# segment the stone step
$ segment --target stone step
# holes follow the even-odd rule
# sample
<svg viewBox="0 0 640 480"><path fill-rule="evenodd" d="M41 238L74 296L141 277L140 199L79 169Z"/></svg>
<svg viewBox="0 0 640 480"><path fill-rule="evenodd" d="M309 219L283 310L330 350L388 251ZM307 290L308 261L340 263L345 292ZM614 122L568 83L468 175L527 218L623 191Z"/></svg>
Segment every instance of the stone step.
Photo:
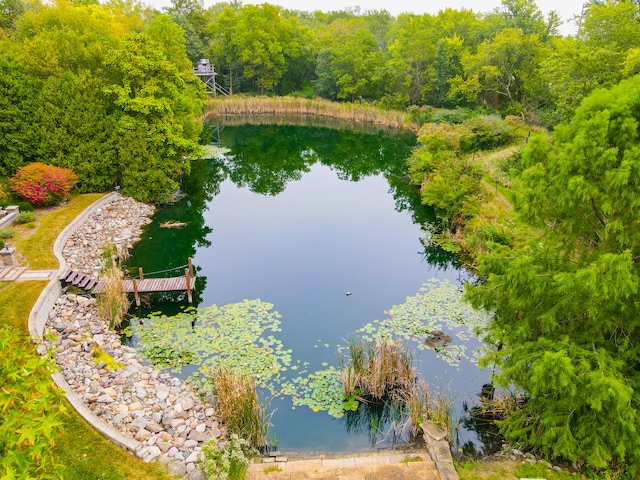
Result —
<svg viewBox="0 0 640 480"><path fill-rule="evenodd" d="M262 463L254 463L250 465L245 480L308 480L315 479L320 480L345 478L351 480L386 480L390 479L399 480L436 480L440 478L435 464L431 459L427 451L416 451L401 454L395 453L375 453L359 455L352 457L300 459L278 462L275 457L269 457L262 459Z"/></svg>
<svg viewBox="0 0 640 480"><path fill-rule="evenodd" d="M5 269L7 271L2 273L2 277L0 277L0 279L4 281L8 281L17 280L20 275L28 268L26 267L9 267Z"/></svg>

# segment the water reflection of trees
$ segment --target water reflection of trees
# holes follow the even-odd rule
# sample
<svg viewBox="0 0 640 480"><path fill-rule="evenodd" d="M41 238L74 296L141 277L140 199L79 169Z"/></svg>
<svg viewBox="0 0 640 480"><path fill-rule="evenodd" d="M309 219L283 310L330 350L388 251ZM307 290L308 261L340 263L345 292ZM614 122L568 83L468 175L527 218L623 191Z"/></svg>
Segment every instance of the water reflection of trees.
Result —
<svg viewBox="0 0 640 480"><path fill-rule="evenodd" d="M386 398L382 401L370 402L361 402L356 411L346 411L343 420L347 433L351 435L366 434L369 439L371 447L388 446L401 443L405 443L410 440L407 425L407 414L400 403L390 398Z"/></svg>
<svg viewBox="0 0 640 480"><path fill-rule="evenodd" d="M496 421L497 417L494 409L487 408L486 403L493 400L494 388L492 384L485 384L479 394L480 404L469 407L467 403L463 403L463 409L464 413L461 419L461 423L466 429L475 433L477 438L477 442L468 441L459 445L464 455L474 458L491 455L501 450L505 438L500 434Z"/></svg>
<svg viewBox="0 0 640 480"><path fill-rule="evenodd" d="M353 130L285 125L244 125L227 127L220 131L223 145L232 151L220 159L192 161L191 173L183 178L181 188L186 196L157 210L151 223L144 231L142 244L132 249L132 257L128 263L136 275L138 265L150 272L174 268L194 256L198 247L209 247L212 229L205 224L204 213L208 205L218 193L222 182L229 179L237 185L265 195L276 195L284 190L289 182L296 181L316 163L328 166L342 179L356 181L375 175L383 175L389 183L389 190L394 199L397 211L409 211L415 223L420 225L433 224L436 219L431 209L422 205L418 188L408 181L406 161L415 143L415 136L405 132L391 132L383 130L368 134ZM441 269L452 265L453 257L434 247L425 247L425 260ZM161 229L160 224L166 221L184 222L186 226L180 229ZM202 291L207 280L198 278L197 288Z"/></svg>

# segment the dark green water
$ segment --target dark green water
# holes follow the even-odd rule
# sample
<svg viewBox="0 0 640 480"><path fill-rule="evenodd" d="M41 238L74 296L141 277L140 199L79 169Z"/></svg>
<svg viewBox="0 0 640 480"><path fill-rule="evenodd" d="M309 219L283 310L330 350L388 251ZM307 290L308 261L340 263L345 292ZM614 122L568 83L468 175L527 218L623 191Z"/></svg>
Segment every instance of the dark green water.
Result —
<svg viewBox="0 0 640 480"><path fill-rule="evenodd" d="M191 175L183 179L185 198L158 211L128 263L149 272L180 267L192 256L198 278L194 301L196 306L222 305L255 298L272 303L283 318L279 338L295 357L309 363L310 370L322 368L322 364L336 365L336 347L363 325L385 317L385 311L414 294L431 278L447 279L459 285L469 275L456 267L450 255L433 248L425 249L420 240L426 235L421 226L433 220L431 211L421 205L417 188L406 181L406 160L416 140L410 134L364 134L346 130L289 126L246 126L224 127L221 138L223 145L231 150L224 158L193 162ZM373 447L383 436L373 437L366 427L371 419L348 416L337 420L322 412L315 413L305 407L292 408L288 398L274 398L270 409L277 409L271 421L280 451L351 451ZM430 384L451 395L458 406L474 399L488 376L469 363L456 368L422 351L416 359L421 373ZM152 309L174 314L185 301L173 295L152 299ZM161 229L159 223L170 220L188 223L184 229ZM185 368L185 375L195 369Z"/></svg>

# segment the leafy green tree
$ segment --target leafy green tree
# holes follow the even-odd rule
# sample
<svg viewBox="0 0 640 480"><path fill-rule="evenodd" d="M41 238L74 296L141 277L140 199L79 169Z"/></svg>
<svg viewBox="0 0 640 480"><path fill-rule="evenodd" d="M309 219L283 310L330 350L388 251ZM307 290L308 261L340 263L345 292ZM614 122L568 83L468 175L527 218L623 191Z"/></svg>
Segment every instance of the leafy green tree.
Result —
<svg viewBox="0 0 640 480"><path fill-rule="evenodd" d="M434 68L436 61L438 38L438 33L435 28L433 17L429 15L415 16L411 15L404 18L403 25L396 34L393 42L389 48L390 59L388 63L388 69L395 80L395 90L402 94L407 96L411 104L420 104L425 102L432 86L432 79L435 73Z"/></svg>
<svg viewBox="0 0 640 480"><path fill-rule="evenodd" d="M206 50L205 43L197 33L193 27L184 16L177 14L172 14L171 19L183 29L184 33L186 52L188 57L192 64L196 64L202 58L206 58Z"/></svg>
<svg viewBox="0 0 640 480"><path fill-rule="evenodd" d="M333 100L337 99L338 90L336 86L337 80L331 68L334 57L332 50L328 48L323 48L318 53L316 57L316 79L314 80L315 92L318 96L328 99Z"/></svg>
<svg viewBox="0 0 640 480"><path fill-rule="evenodd" d="M436 49L435 71L431 99L431 105L438 107L455 107L449 95L450 85L449 80L457 76L462 75L463 71L461 60L468 50L464 45L464 41L458 36L454 34L453 37L442 38L438 41Z"/></svg>
<svg viewBox="0 0 640 480"><path fill-rule="evenodd" d="M632 477L640 474L640 412L637 407L640 397L640 323L637 318L640 295L640 241L638 192L640 182L640 75L607 90L597 90L584 100L571 122L558 128L552 144L543 137L534 137L522 154L526 168L518 178L516 205L520 218L542 233L519 249L500 247L481 259L479 270L486 282L468 291L473 303L496 313L490 335L498 348L486 358L486 362L497 364L497 381L504 386L514 386L526 392L527 402L502 424L504 433L512 440L523 442L549 456L584 462L594 468L603 468L616 463Z"/></svg>
<svg viewBox="0 0 640 480"><path fill-rule="evenodd" d="M201 107L196 101L189 103L184 101L183 92L191 90L184 73L165 58L160 45L144 34L134 34L125 38L120 49L114 51L106 58L106 64L110 71L110 80L104 91L110 97L110 112L115 120L115 131L117 135L112 145L117 155L117 174L122 186L123 193L144 201L162 200L177 188L176 178L189 171L189 158L199 151L197 140L199 131L195 131L194 119Z"/></svg>
<svg viewBox="0 0 640 480"><path fill-rule="evenodd" d="M114 117L109 115L107 97L103 94L104 80L93 76L88 72L74 73L67 71L60 77L51 77L45 81L41 87L36 115L38 141L36 151L38 159L50 164L71 169L78 175L79 181L78 189L83 192L105 191L116 182L117 160L113 146L115 131Z"/></svg>
<svg viewBox="0 0 640 480"><path fill-rule="evenodd" d="M266 3L261 5L243 5L237 12L229 5L217 16L211 27L216 33L215 49L216 56L225 60L228 65L239 64L242 68L242 73L245 78L253 81L260 91L273 91L287 69L287 62L300 56L306 39L309 39L308 28L301 26L296 17L283 18L278 7Z"/></svg>
<svg viewBox="0 0 640 480"><path fill-rule="evenodd" d="M353 34L345 36L333 49L334 56L331 64L332 74L336 78L337 96L341 99L354 100L358 98L378 98L381 93L382 71L384 63L382 54L372 33L363 28L358 30Z"/></svg>
<svg viewBox="0 0 640 480"><path fill-rule="evenodd" d="M596 88L613 86L620 81L621 73L619 69L611 66L620 63L620 56L616 51L603 47L594 46L584 41L571 37L553 40L553 48L549 49L548 55L540 62L541 74L548 86L550 98L553 102L561 120L569 120L582 100Z"/></svg>
<svg viewBox="0 0 640 480"><path fill-rule="evenodd" d="M26 9L23 0L0 0L0 31L11 31L15 29L15 25Z"/></svg>
<svg viewBox="0 0 640 480"><path fill-rule="evenodd" d="M0 327L0 394L0 410L2 417L0 424L0 472L2 478L41 479L59 479L62 466L56 465L51 451L66 408L63 403L63 391L52 385L50 374L54 372L54 363L50 357L41 357L29 352L23 347L15 344L15 331L3 324Z"/></svg>
<svg viewBox="0 0 640 480"><path fill-rule="evenodd" d="M468 55L463 58L464 75L454 77L451 81L450 96L458 96L472 100L477 98L483 103L494 106L500 106L508 113L520 113L537 99L541 85L538 69L543 48L537 35L525 35L521 29L508 28L501 31L491 40L484 41L478 48L477 53Z"/></svg>
<svg viewBox="0 0 640 480"><path fill-rule="evenodd" d="M578 37L593 46L608 48L619 52L626 51L631 48L640 46L640 8L635 2L624 0L608 0L603 2L589 2L581 22Z"/></svg>
<svg viewBox="0 0 640 480"><path fill-rule="evenodd" d="M143 26L140 18L135 21L128 17L112 14L106 7L98 5L76 6L66 2L59 2L52 6L46 5L36 10L26 12L17 25L15 41L20 45L20 54L24 64L26 74L40 80L45 80L53 76L59 77L66 71L78 72L87 69L97 75L104 72L104 54L116 47L124 34Z"/></svg>
<svg viewBox="0 0 640 480"><path fill-rule="evenodd" d="M8 50L0 53L0 175L9 176L26 163L33 152L33 146L36 141L36 134L29 120L33 118L36 105L37 91L32 81L22 73L22 65Z"/></svg>
<svg viewBox="0 0 640 480"><path fill-rule="evenodd" d="M545 40L552 34L556 32L559 25L557 13L553 12L550 14L547 21L533 0L502 0L502 8L497 8L485 18L488 25L496 33L506 28L514 28L522 30L525 35L537 35L540 39Z"/></svg>

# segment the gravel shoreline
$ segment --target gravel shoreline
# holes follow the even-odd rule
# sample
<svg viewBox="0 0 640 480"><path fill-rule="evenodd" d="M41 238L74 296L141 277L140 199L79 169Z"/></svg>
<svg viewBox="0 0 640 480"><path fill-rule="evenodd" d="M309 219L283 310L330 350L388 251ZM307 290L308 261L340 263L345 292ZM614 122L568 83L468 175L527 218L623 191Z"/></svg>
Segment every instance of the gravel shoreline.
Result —
<svg viewBox="0 0 640 480"><path fill-rule="evenodd" d="M93 413L116 429L140 442L135 454L146 462L158 460L167 465L170 474L190 480L199 480L205 478L198 468L197 457L203 443L210 438L224 438L227 432L209 404L201 402L200 398L188 385L166 373L160 372L145 364L138 356L136 350L121 343L119 335L114 332L98 317L95 298L88 295L64 293L56 302L46 322L44 340L38 348L41 354L50 347L56 348L56 362L67 383ZM101 268L103 247L111 243L121 248L130 249L139 239L143 226L149 223L155 208L120 195L113 201L95 211L88 219L69 239L63 249L63 255L70 269L97 277Z"/></svg>

